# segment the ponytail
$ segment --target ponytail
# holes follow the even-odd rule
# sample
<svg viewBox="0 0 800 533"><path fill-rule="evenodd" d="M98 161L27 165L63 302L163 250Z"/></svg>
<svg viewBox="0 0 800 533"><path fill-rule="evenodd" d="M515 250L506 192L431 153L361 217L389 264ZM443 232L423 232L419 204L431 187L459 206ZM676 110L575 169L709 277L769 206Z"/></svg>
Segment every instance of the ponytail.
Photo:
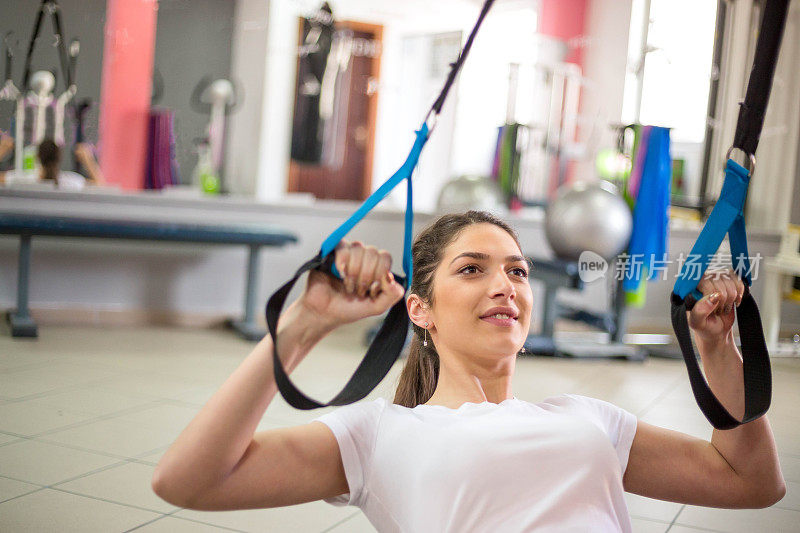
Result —
<svg viewBox="0 0 800 533"><path fill-rule="evenodd" d="M413 325L414 331L410 345L410 350L400 377L393 403L406 407L412 408L429 400L434 393L438 379L439 367L439 358L431 340L428 341L428 347L424 346L417 331L423 329Z"/></svg>

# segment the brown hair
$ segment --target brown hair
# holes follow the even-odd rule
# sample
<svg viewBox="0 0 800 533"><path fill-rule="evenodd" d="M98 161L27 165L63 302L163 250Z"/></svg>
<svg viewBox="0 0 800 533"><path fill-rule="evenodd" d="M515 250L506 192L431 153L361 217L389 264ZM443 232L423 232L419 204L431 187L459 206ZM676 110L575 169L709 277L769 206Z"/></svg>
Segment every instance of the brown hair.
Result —
<svg viewBox="0 0 800 533"><path fill-rule="evenodd" d="M464 228L473 224L482 223L494 224L507 232L519 246L519 240L513 229L507 224L489 213L481 211L468 211L465 213L444 215L421 232L417 237L412 248L413 268L413 278L409 293L418 295L426 304L433 305L433 279L436 269L441 261L444 249L460 235ZM412 323L413 333L407 358L400 377L394 400L395 404L412 408L429 400L437 385L439 369L439 356L430 337L426 348L423 344L423 337L425 329Z"/></svg>
<svg viewBox="0 0 800 533"><path fill-rule="evenodd" d="M57 180L61 162L61 148L51 139L45 139L39 144L37 154L42 168L44 180Z"/></svg>

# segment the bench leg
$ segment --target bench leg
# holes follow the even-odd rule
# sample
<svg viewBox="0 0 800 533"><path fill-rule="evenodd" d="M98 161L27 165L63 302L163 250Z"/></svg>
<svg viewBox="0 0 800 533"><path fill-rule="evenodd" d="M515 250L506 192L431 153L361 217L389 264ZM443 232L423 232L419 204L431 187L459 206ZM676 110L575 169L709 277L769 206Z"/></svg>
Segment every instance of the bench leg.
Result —
<svg viewBox="0 0 800 533"><path fill-rule="evenodd" d="M249 245L249 252L246 288L245 292L244 315L244 320L238 321L233 321L231 325L241 336L248 340L261 340L266 334L266 330L257 325L256 320L256 298L258 293L259 253L260 245Z"/></svg>
<svg viewBox="0 0 800 533"><path fill-rule="evenodd" d="M13 337L38 337L37 327L29 312L29 287L31 252L31 236L24 234L20 236L20 246L18 264L17 308L8 314L8 318L11 328L11 333Z"/></svg>

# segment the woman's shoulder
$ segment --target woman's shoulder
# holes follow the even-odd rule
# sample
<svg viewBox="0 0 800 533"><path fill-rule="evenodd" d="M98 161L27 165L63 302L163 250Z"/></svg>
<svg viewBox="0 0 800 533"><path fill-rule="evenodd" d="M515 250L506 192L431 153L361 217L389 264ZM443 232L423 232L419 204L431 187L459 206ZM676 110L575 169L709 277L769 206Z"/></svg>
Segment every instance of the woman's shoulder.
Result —
<svg viewBox="0 0 800 533"><path fill-rule="evenodd" d="M336 408L320 416L316 420L326 423L334 420L343 422L349 424L369 424L377 421L385 409L388 403L385 398L377 398L373 400L364 400L360 401Z"/></svg>

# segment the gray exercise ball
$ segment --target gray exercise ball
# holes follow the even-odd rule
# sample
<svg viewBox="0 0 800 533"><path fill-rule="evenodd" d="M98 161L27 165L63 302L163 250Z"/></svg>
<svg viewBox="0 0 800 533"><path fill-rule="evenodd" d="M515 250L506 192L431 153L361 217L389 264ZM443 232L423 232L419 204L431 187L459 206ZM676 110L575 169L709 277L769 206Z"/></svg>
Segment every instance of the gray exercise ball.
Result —
<svg viewBox="0 0 800 533"><path fill-rule="evenodd" d="M562 259L577 260L583 251L589 250L608 260L619 254L627 247L632 231L632 215L629 207L615 186L609 182L603 180L594 182L581 182L561 189L558 193L556 199L548 204L545 217L545 227L547 240L557 256Z"/></svg>
<svg viewBox="0 0 800 533"><path fill-rule="evenodd" d="M497 212L503 208L503 196L496 183L487 178L479 176L461 176L446 183L441 190L437 202L437 211L442 212L463 212L471 209Z"/></svg>

